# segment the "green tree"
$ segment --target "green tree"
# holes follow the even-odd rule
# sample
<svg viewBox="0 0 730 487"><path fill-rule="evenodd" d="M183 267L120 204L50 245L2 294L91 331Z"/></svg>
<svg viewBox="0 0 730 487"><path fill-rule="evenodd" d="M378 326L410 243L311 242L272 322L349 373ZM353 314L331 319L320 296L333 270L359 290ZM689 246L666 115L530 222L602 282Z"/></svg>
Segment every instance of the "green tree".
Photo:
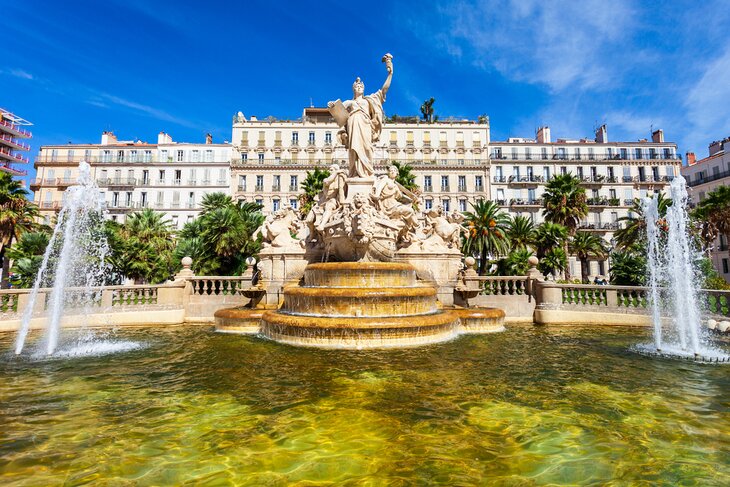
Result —
<svg viewBox="0 0 730 487"><path fill-rule="evenodd" d="M589 267L589 262L590 258L603 259L607 257L608 251L605 243L603 239L589 232L582 232L578 231L569 242L570 251L579 259L581 266L581 277L583 283L588 283Z"/></svg>
<svg viewBox="0 0 730 487"><path fill-rule="evenodd" d="M436 100L432 97L427 100L422 104L420 108L422 116L422 119L428 123L434 123L434 116L435 112L433 106Z"/></svg>
<svg viewBox="0 0 730 487"><path fill-rule="evenodd" d="M323 182L330 174L329 170L315 167L313 171L307 171L306 177L301 184L301 188L304 193L299 196L300 206L300 213L302 217L306 217L309 212L316 201L319 194L323 188Z"/></svg>
<svg viewBox="0 0 730 487"><path fill-rule="evenodd" d="M702 234L705 245L709 247L719 235L723 235L727 241L730 240L730 186L720 186L709 193L698 205L693 215L701 224L702 230Z"/></svg>
<svg viewBox="0 0 730 487"><path fill-rule="evenodd" d="M534 244L535 230L535 226L531 219L519 215L512 218L509 224L508 235L512 249L517 250L526 249Z"/></svg>
<svg viewBox="0 0 730 487"><path fill-rule="evenodd" d="M638 286L645 284L646 272L646 257L636 249L630 249L612 252L610 257L611 267L610 273L611 283L615 285Z"/></svg>
<svg viewBox="0 0 730 487"><path fill-rule="evenodd" d="M0 262L3 272L0 288L7 288L10 263L10 259L6 258L6 253L14 241L18 241L23 233L35 230L39 226L35 223L38 216L37 206L27 199L28 191L15 179L8 173L0 171Z"/></svg>
<svg viewBox="0 0 730 487"><path fill-rule="evenodd" d="M509 241L507 234L510 218L494 201L477 200L472 206L474 212L464 212L465 217L464 224L467 230L467 237L463 248L465 254L472 254L479 257L479 275L485 275L487 261L492 256L497 256L506 254L509 248Z"/></svg>
<svg viewBox="0 0 730 487"><path fill-rule="evenodd" d="M199 275L240 275L246 268L245 260L249 257L257 254L260 249L260 239L255 236L256 230L262 225L264 218L261 212L262 206L256 203L236 202L221 193L212 193L205 196L202 203L203 210L197 219L187 223L180 233L180 239L174 254L176 262L186 255L193 259L193 271Z"/></svg>
<svg viewBox="0 0 730 487"><path fill-rule="evenodd" d="M563 248L565 243L568 238L568 232L567 228L560 224L549 222L544 222L537 226L534 233L534 243L537 253L538 258L542 259L550 249L557 247Z"/></svg>
<svg viewBox="0 0 730 487"><path fill-rule="evenodd" d="M569 236L573 236L577 230L581 220L587 216L588 212L585 190L580 184L579 179L570 173L556 176L547 183L543 194L544 204L543 215L546 221L561 224L567 228ZM569 269L566 265L565 270L566 279L570 279ZM568 251L566 239L563 250L567 256Z"/></svg>
<svg viewBox="0 0 730 487"><path fill-rule="evenodd" d="M416 175L412 173L412 166L408 164L402 164L396 161L391 164L398 169L398 175L395 180L404 187L409 190L413 192L418 191L419 188L415 181L416 179Z"/></svg>
<svg viewBox="0 0 730 487"><path fill-rule="evenodd" d="M646 221L642 204L640 200L637 198L633 200L633 204L628 216L619 218L617 222L622 223L622 227L615 232L616 247L623 250L626 250L638 245L642 247L646 247ZM663 219L666 215L668 209L672 204L672 200L666 197L662 192L657 195L659 216Z"/></svg>
<svg viewBox="0 0 730 487"><path fill-rule="evenodd" d="M530 268L529 259L535 254L529 249L525 247L511 251L506 260L506 267L510 275L526 275L526 274Z"/></svg>
<svg viewBox="0 0 730 487"><path fill-rule="evenodd" d="M10 281L13 287L22 288L32 287L34 283L43 260L43 257L50 240L50 235L46 232L39 231L37 232L27 232L22 234L16 245L9 249L7 253L8 259L13 261L13 265L11 270L12 274Z"/></svg>
<svg viewBox="0 0 730 487"><path fill-rule="evenodd" d="M540 260L538 268L542 274L547 275L552 274L554 275L558 273L563 272L567 269L568 265L567 255L562 247L554 247L547 250L544 255Z"/></svg>
<svg viewBox="0 0 730 487"><path fill-rule="evenodd" d="M112 266L118 273L139 283L160 283L171 277L178 265L173 258L173 251L175 246L173 229L165 214L149 209L145 209L140 212L130 214L122 225L107 227L107 233L112 251L110 258Z"/></svg>

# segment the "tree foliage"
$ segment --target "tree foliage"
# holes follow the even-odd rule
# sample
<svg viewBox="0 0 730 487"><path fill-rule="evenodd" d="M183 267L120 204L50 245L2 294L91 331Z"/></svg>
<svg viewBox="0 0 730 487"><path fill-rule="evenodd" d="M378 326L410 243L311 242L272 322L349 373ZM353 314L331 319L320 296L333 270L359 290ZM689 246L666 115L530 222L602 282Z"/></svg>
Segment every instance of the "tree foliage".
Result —
<svg viewBox="0 0 730 487"><path fill-rule="evenodd" d="M580 186L580 180L569 173L554 176L547 184L543 195L544 205L543 214L546 221L560 224L567 228L569 237L574 235L578 228L581 220L587 216L588 212L587 200L584 188ZM569 267L565 266L566 279L570 279ZM567 256L568 250L566 240L563 250Z"/></svg>
<svg viewBox="0 0 730 487"><path fill-rule="evenodd" d="M323 188L323 182L330 174L329 170L315 167L313 171L307 171L306 177L301 184L301 188L304 193L299 196L300 210L301 217L305 217L309 212L316 201L319 194Z"/></svg>
<svg viewBox="0 0 730 487"><path fill-rule="evenodd" d="M618 222L623 223L622 227L615 232L616 247L623 250L629 249L637 245L644 247L646 246L646 220L643 207L640 200L637 198L633 200L633 204L628 216L619 218ZM668 209L672 204L672 200L666 197L662 192L656 195L658 202L658 212L661 219L665 218Z"/></svg>
<svg viewBox="0 0 730 487"><path fill-rule="evenodd" d="M495 257L506 254L509 248L509 240L507 235L510 219L508 215L493 201L478 200L472 204L473 212L464 212L465 218L464 225L467 230L467 236L463 248L464 254L472 254L479 257L479 274L484 275L486 271L486 264L490 257Z"/></svg>
<svg viewBox="0 0 730 487"><path fill-rule="evenodd" d="M14 179L12 175L6 172L0 172L0 265L4 271L0 287L7 287L7 278L9 274L9 261L6 257L6 253L14 241L19 240L23 233L36 230L39 226L36 222L38 215L38 207L26 198L29 193L22 185L19 180Z"/></svg>
<svg viewBox="0 0 730 487"><path fill-rule="evenodd" d="M436 120L434 119L435 113L433 106L436 100L432 97L427 100L421 105L420 110L422 115L422 119L428 123L432 123Z"/></svg>
<svg viewBox="0 0 730 487"><path fill-rule="evenodd" d="M576 255L581 264L581 279L584 284L588 284L589 268L589 260L593 258L598 259L605 259L608 255L608 249L606 244L603 239L589 232L584 232L578 231L569 242L569 247L572 254Z"/></svg>

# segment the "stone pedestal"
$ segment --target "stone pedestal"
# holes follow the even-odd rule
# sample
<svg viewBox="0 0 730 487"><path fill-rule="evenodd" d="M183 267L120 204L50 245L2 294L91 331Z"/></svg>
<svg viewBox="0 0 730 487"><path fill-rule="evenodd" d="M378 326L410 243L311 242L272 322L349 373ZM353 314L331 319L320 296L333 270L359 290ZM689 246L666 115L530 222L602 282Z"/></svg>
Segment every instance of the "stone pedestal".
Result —
<svg viewBox="0 0 730 487"><path fill-rule="evenodd" d="M461 254L456 248L439 254L431 252L416 250L402 249L396 252L394 262L407 262L415 267L418 278L423 281L432 282L437 289L438 300L445 306L452 306L454 302L454 291L458 283L459 275L462 267Z"/></svg>
<svg viewBox="0 0 730 487"><path fill-rule="evenodd" d="M308 263L308 257L305 249L286 249L268 248L262 250L259 254L260 259L257 265L260 272L260 277L259 281L266 293L262 300L265 307L274 307L278 306L282 297L282 291L285 285L296 285L304 275L304 270Z"/></svg>
<svg viewBox="0 0 730 487"><path fill-rule="evenodd" d="M372 190L375 180L374 178L349 178L346 180L347 186L347 191L346 202L351 203L355 195L361 193L368 197Z"/></svg>

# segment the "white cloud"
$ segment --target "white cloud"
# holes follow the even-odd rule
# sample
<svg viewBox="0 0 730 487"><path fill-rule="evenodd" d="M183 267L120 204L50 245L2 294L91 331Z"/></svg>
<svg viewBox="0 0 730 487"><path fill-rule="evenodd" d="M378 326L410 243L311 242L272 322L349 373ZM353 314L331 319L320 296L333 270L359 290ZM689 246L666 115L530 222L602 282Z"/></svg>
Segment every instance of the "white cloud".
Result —
<svg viewBox="0 0 730 487"><path fill-rule="evenodd" d="M0 74L7 74L14 77L30 81L36 78L30 73L22 69L16 68L12 68L5 70L0 70Z"/></svg>
<svg viewBox="0 0 730 487"><path fill-rule="evenodd" d="M616 85L617 79L627 68L622 61L638 55L636 50L621 50L631 37L634 11L625 0L585 0L581 2L522 0L503 0L498 2L478 1L455 1L441 8L443 30L434 36L439 46L450 55L457 58L470 56L468 61L478 67L491 66L508 79L535 84L545 84L554 92L569 88L598 89Z"/></svg>
<svg viewBox="0 0 730 487"><path fill-rule="evenodd" d="M690 129L687 136L689 147L697 151L704 150L710 141L719 139L730 135L730 44L728 44L723 54L719 57L708 63L702 76L689 91L684 104Z"/></svg>
<svg viewBox="0 0 730 487"><path fill-rule="evenodd" d="M191 128L200 128L200 124L178 117L160 109L106 93L97 93L85 102L89 104L100 107L106 107L110 104L120 106L151 117L159 120L171 122L183 126Z"/></svg>

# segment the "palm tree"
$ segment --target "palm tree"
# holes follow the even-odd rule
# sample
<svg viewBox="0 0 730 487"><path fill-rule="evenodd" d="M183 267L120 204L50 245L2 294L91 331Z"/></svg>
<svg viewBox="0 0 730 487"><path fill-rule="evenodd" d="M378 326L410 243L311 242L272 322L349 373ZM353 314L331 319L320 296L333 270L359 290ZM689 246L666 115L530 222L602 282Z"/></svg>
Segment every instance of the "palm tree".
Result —
<svg viewBox="0 0 730 487"><path fill-rule="evenodd" d="M173 228L165 214L149 209L145 209L140 212L130 214L124 224L112 229L118 234L112 237L112 252L111 261L113 266L123 275L140 283L159 283L169 278L174 271L176 264L173 260L174 240Z"/></svg>
<svg viewBox="0 0 730 487"><path fill-rule="evenodd" d="M34 230L38 226L36 222L38 215L38 207L27 199L28 191L8 173L0 171L0 262L2 266L2 280L0 284L0 288L7 288L9 271L9 260L5 256L7 250L11 247L13 240L18 240L23 233Z"/></svg>
<svg viewBox="0 0 730 487"><path fill-rule="evenodd" d="M416 175L412 173L412 166L406 163L402 164L396 161L391 164L398 169L398 175L395 180L404 187L409 190L413 192L418 191L419 188L415 181Z"/></svg>
<svg viewBox="0 0 730 487"><path fill-rule="evenodd" d="M581 264L581 275L583 283L588 283L589 267L589 258L605 259L608 255L608 251L605 243L603 239L589 232L582 232L578 231L569 243L570 251L577 256Z"/></svg>
<svg viewBox="0 0 730 487"><path fill-rule="evenodd" d="M640 244L643 248L646 235L646 222L644 214L643 206L638 198L635 198L631 209L628 216L619 218L617 222L625 224L615 233L616 247L623 250L629 249ZM658 193L656 197L658 201L658 211L660 218L664 218L668 209L672 204L672 200L668 198L662 193Z"/></svg>
<svg viewBox="0 0 730 487"><path fill-rule="evenodd" d="M432 97L428 100L424 101L420 108L422 115L423 120L431 124L434 120L434 111L433 106L436 100Z"/></svg>
<svg viewBox="0 0 730 487"><path fill-rule="evenodd" d="M478 200L472 204L474 212L464 212L465 218L464 224L469 232L464 245L464 253L470 253L479 256L479 275L485 275L487 261L490 257L505 254L509 247L509 240L507 234L510 217L502 211L498 204L492 201Z"/></svg>
<svg viewBox="0 0 730 487"><path fill-rule="evenodd" d="M302 217L306 217L314 204L323 188L323 182L330 174L329 170L315 167L313 171L307 171L306 177L301 184L301 188L304 193L299 196L300 204L300 213Z"/></svg>
<svg viewBox="0 0 730 487"><path fill-rule="evenodd" d="M535 226L531 219L519 215L514 217L513 217L509 224L508 235L512 249L515 250L525 249L533 245L534 239Z"/></svg>
<svg viewBox="0 0 730 487"><path fill-rule="evenodd" d="M210 193L204 195L201 205L202 210L201 214L221 208L224 208L232 205L233 201L232 197L222 192L216 192Z"/></svg>
<svg viewBox="0 0 730 487"><path fill-rule="evenodd" d="M567 228L569 236L573 236L578 228L581 220L587 216L588 212L585 189L581 187L579 179L569 173L556 176L549 181L543 194L544 204L543 214L546 221L561 224ZM570 279L570 272L567 265L565 269L566 279ZM568 251L566 239L563 250L567 256Z"/></svg>
<svg viewBox="0 0 730 487"><path fill-rule="evenodd" d="M567 255L563 249L559 247L554 247L547 250L539 262L538 269L546 276L550 274L554 275L560 272L564 272L568 266Z"/></svg>
<svg viewBox="0 0 730 487"><path fill-rule="evenodd" d="M530 268L529 258L535 254L529 249L524 247L513 251L512 251L507 258L505 263L511 275L525 275Z"/></svg>
<svg viewBox="0 0 730 487"><path fill-rule="evenodd" d="M616 285L635 286L639 286L644 284L646 276L646 259L643 254L629 250L624 251L615 251L611 253L611 268L610 270L611 284Z"/></svg>
<svg viewBox="0 0 730 487"><path fill-rule="evenodd" d="M13 261L11 282L14 287L23 288L32 287L34 283L42 263L43 257L50 240L50 234L40 231L38 232L27 232L22 234L16 245L7 250L7 255L8 259Z"/></svg>
<svg viewBox="0 0 730 487"><path fill-rule="evenodd" d="M540 259L544 258L548 251L553 248L563 248L568 236L568 232L567 228L560 224L549 222L543 222L535 229L534 236L534 242L537 253L537 255Z"/></svg>
<svg viewBox="0 0 730 487"><path fill-rule="evenodd" d="M702 233L707 246L711 245L715 238L719 235L724 235L726 240L730 239L730 186L720 186L708 194L699 204L694 213L695 217L702 222Z"/></svg>

